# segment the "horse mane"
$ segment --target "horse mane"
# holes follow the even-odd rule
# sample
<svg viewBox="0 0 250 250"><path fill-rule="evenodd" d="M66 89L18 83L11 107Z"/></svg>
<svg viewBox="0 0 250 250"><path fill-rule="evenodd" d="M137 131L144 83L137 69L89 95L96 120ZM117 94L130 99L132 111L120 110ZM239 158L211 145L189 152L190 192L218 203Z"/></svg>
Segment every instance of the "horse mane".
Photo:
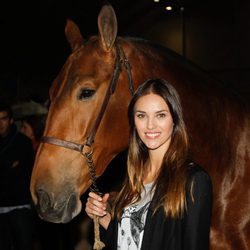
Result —
<svg viewBox="0 0 250 250"><path fill-rule="evenodd" d="M187 58L168 48L167 47L144 38L128 36L120 37L120 39L124 39L125 41L140 45L144 45L148 51L149 47L156 51L160 51L164 57L172 61L182 65L186 70L192 72L201 79L203 79L205 83L209 83L209 88L211 88L212 83L216 89L222 91L224 97L229 96L235 100L234 102L241 105L245 110L249 110L250 113L250 104L248 100L242 96L231 86L226 82L219 79L211 73L206 70L191 60Z"/></svg>

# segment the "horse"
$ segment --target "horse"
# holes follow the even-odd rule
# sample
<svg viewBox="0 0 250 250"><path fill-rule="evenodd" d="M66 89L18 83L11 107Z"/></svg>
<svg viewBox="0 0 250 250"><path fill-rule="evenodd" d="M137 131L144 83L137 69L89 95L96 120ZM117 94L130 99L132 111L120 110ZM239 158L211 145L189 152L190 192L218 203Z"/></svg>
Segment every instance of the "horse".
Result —
<svg viewBox="0 0 250 250"><path fill-rule="evenodd" d="M211 177L213 185L213 202L210 241L212 250L219 250L223 249L232 250L238 249L245 250L250 249L250 183L248 179L250 175L250 113L249 104L244 101L232 91L188 60L168 49L140 38L130 37L121 37L117 35L117 21L115 12L111 5L104 5L98 16L98 33L84 40L79 28L73 21L68 19L65 28L65 34L72 51L58 75L53 82L49 91L51 103L48 114L43 140L38 150L35 161L30 186L33 201L40 216L45 220L57 223L68 223L81 212L82 206L80 198L89 188L104 172L107 166L115 156L127 148L128 144L129 130L127 115L127 108L133 92L142 82L149 78L163 78L170 82L177 90L181 98L185 122L190 135L191 151L194 160L205 168Z"/></svg>

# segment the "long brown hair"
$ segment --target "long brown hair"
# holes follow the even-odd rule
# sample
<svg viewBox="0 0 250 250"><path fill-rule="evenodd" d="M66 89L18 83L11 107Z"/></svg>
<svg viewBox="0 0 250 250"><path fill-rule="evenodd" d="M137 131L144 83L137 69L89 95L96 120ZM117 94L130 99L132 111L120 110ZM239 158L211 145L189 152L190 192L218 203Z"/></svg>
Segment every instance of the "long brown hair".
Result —
<svg viewBox="0 0 250 250"><path fill-rule="evenodd" d="M174 87L165 80L161 79L150 79L140 85L133 97L129 105L128 111L128 115L130 126L130 139L127 163L127 176L124 184L114 204L113 215L116 213L118 218L120 218L123 208L132 203L139 201L141 192L143 188L143 174L145 170L149 156L148 154L148 150L138 135L135 127L134 118L134 107L139 98L151 93L159 95L164 99L168 106L174 123L174 127L169 147L164 156L160 170L154 184L154 198L152 202L152 208L155 213L160 206L163 206L166 216L177 217L182 215L186 207L185 194L185 188L187 180L187 166L189 151L189 146L188 137L185 126L179 96Z"/></svg>

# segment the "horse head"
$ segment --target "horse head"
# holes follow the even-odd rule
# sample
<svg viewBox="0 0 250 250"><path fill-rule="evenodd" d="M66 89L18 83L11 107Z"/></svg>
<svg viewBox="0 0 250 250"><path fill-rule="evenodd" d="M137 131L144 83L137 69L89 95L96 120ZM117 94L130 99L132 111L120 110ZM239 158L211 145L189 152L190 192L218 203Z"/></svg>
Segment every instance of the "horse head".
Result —
<svg viewBox="0 0 250 250"><path fill-rule="evenodd" d="M40 216L46 220L53 222L68 222L80 212L81 208L80 196L90 187L91 181L85 153L92 152L96 175L100 176L115 155L127 147L128 139L128 132L127 109L130 93L129 86L133 88L130 73L124 66L127 62L123 49L115 45L117 33L117 22L115 12L111 6L105 5L98 16L98 23L99 35L91 37L87 40L83 39L79 29L73 21L68 20L64 31L72 51L59 74L53 82L50 91L50 97L51 101L43 139L37 154L32 175L31 186L32 197Z"/></svg>

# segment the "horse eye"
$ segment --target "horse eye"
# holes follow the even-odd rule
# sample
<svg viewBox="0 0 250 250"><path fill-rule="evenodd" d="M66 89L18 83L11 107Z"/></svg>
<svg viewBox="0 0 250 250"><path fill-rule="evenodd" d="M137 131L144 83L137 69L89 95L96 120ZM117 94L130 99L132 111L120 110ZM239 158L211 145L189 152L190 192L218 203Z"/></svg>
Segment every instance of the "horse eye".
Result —
<svg viewBox="0 0 250 250"><path fill-rule="evenodd" d="M88 99L94 95L95 91L96 90L90 89L81 89L79 94L78 97L79 100L83 100Z"/></svg>

